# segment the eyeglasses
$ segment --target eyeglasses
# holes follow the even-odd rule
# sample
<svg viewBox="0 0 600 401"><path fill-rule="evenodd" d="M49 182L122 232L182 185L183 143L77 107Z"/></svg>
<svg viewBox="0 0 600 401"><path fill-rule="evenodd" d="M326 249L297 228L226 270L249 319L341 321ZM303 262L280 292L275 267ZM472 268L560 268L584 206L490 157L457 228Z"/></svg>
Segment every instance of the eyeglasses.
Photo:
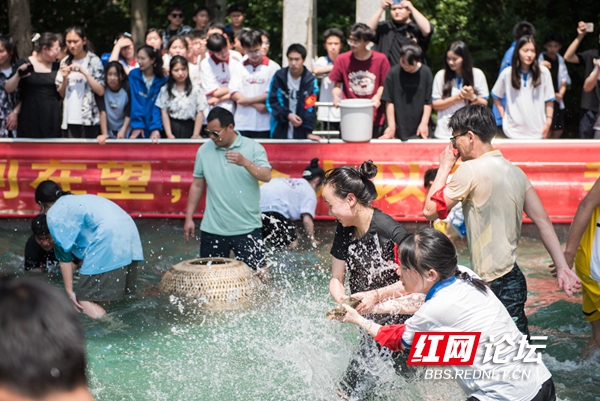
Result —
<svg viewBox="0 0 600 401"><path fill-rule="evenodd" d="M254 55L258 55L262 53L262 48L260 48L255 50L249 51L248 51L245 53L249 56Z"/></svg>
<svg viewBox="0 0 600 401"><path fill-rule="evenodd" d="M216 131L210 130L207 128L205 128L204 131L208 136L214 136L218 138L219 137L222 130L220 131Z"/></svg>
<svg viewBox="0 0 600 401"><path fill-rule="evenodd" d="M353 39L347 39L347 44L350 45L358 44L360 41L361 40Z"/></svg>
<svg viewBox="0 0 600 401"><path fill-rule="evenodd" d="M463 133L458 135L454 136L451 137L450 140L453 146L457 145L456 144L457 138L458 138L465 135L469 133L469 131L467 131Z"/></svg>
<svg viewBox="0 0 600 401"><path fill-rule="evenodd" d="M184 14L183 16L183 13L171 13L171 16L174 18L183 18Z"/></svg>

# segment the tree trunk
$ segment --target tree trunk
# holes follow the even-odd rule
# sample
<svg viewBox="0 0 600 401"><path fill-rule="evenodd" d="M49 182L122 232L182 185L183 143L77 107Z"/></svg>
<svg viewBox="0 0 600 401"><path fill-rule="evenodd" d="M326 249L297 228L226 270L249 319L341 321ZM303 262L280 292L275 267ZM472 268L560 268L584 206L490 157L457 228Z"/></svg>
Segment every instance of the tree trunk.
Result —
<svg viewBox="0 0 600 401"><path fill-rule="evenodd" d="M211 13L211 20L214 21L224 23L226 22L225 19L227 15L227 0L206 0L205 5L210 9Z"/></svg>
<svg viewBox="0 0 600 401"><path fill-rule="evenodd" d="M148 0L131 0L131 28L132 38L136 48L141 45L145 43L145 34L147 29L148 11Z"/></svg>
<svg viewBox="0 0 600 401"><path fill-rule="evenodd" d="M9 30L10 34L17 44L17 49L19 57L22 58L28 57L31 53L32 49L31 37L32 39L31 27L30 0L9 0L8 3L9 25Z"/></svg>

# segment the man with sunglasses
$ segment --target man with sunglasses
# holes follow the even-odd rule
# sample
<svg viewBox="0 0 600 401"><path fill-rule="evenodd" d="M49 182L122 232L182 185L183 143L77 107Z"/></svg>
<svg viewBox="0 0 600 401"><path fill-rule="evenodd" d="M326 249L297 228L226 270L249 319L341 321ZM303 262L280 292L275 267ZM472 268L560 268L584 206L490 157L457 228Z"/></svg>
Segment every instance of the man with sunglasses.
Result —
<svg viewBox="0 0 600 401"><path fill-rule="evenodd" d="M228 257L232 249L237 259L242 261L254 270L265 271L265 253L261 230L262 226L261 218L259 181L267 182L271 181L271 169L264 147L257 142L241 135L235 130L233 114L224 108L216 107L208 114L206 132L211 140L202 145L198 150L193 174L194 178L189 191L184 228L184 238L187 243L194 236L195 228L193 216L197 209L206 184L207 188L204 215L200 226L201 232L200 257Z"/></svg>
<svg viewBox="0 0 600 401"><path fill-rule="evenodd" d="M447 214L458 202L462 202L466 224L472 269L489 285L494 293L504 305L522 333L529 335L528 322L523 309L528 296L525 278L516 262L516 248L520 238L523 210L539 230L541 240L555 263L559 287L569 296L581 287L581 282L567 264L552 224L535 190L523 171L504 158L499 150L494 150L491 142L496 132L495 118L490 108L482 105L469 105L455 112L448 125L452 133L451 142L440 156L439 170L427 196L423 214L430 220L445 218ZM446 186L447 180L459 156L463 160Z"/></svg>
<svg viewBox="0 0 600 401"><path fill-rule="evenodd" d="M166 46L170 38L174 36L187 34L193 31L191 27L183 24L184 18L184 11L182 6L178 4L173 4L168 7L167 12L167 19L169 20L169 24L164 30L162 36L163 42L163 46Z"/></svg>

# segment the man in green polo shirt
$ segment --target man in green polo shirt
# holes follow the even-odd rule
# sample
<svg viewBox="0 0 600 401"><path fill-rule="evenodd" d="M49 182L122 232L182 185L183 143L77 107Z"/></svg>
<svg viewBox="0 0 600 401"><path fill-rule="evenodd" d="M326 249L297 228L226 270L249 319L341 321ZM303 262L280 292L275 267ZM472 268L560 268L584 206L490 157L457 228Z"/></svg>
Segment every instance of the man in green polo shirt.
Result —
<svg viewBox="0 0 600 401"><path fill-rule="evenodd" d="M251 139L242 136L234 128L234 118L232 113L222 107L214 107L208 115L206 132L211 139L198 149L194 170L194 178L189 191L184 230L185 242L189 241L190 236L194 236L195 226L193 215L199 204L206 182L207 190L205 213L200 226L201 234L200 257L228 257L232 249L237 258L255 270L265 267L264 256L264 246L261 231L262 223L259 205L260 197L259 181L268 182L271 178L271 169L264 147Z"/></svg>

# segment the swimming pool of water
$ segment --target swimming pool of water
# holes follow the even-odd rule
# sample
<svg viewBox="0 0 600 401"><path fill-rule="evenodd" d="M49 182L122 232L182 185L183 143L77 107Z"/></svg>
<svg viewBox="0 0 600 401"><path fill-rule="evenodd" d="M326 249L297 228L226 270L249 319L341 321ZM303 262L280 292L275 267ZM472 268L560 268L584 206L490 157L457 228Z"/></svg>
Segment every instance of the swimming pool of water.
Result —
<svg viewBox="0 0 600 401"><path fill-rule="evenodd" d="M335 400L335 388L361 335L354 326L328 321L323 314L333 305L328 293L330 250L335 223L316 223L323 243L316 249L305 247L293 252L283 252L270 255L271 281L252 304L240 310L214 312L202 311L156 291L156 286L164 273L174 264L198 256L198 242L184 244L181 220L136 220L142 237L146 261L141 264L137 296L110 306L108 319L98 321L82 318L86 330L90 387L97 400ZM517 259L527 277L529 288L528 312L533 335L548 335L547 350L543 359L553 374L558 394L561 400L588 401L600 399L600 386L598 382L599 358L582 362L581 351L592 331L581 315L579 296L569 299L559 291L547 268L550 259L539 241L522 238ZM380 380L378 400L465 400L463 394L454 383L445 381L419 380L409 383L394 374L384 374ZM29 220L0 220L0 273L21 272L23 261L22 251L29 232ZM467 250L459 250L460 262L468 265ZM45 278L62 287L60 277Z"/></svg>

